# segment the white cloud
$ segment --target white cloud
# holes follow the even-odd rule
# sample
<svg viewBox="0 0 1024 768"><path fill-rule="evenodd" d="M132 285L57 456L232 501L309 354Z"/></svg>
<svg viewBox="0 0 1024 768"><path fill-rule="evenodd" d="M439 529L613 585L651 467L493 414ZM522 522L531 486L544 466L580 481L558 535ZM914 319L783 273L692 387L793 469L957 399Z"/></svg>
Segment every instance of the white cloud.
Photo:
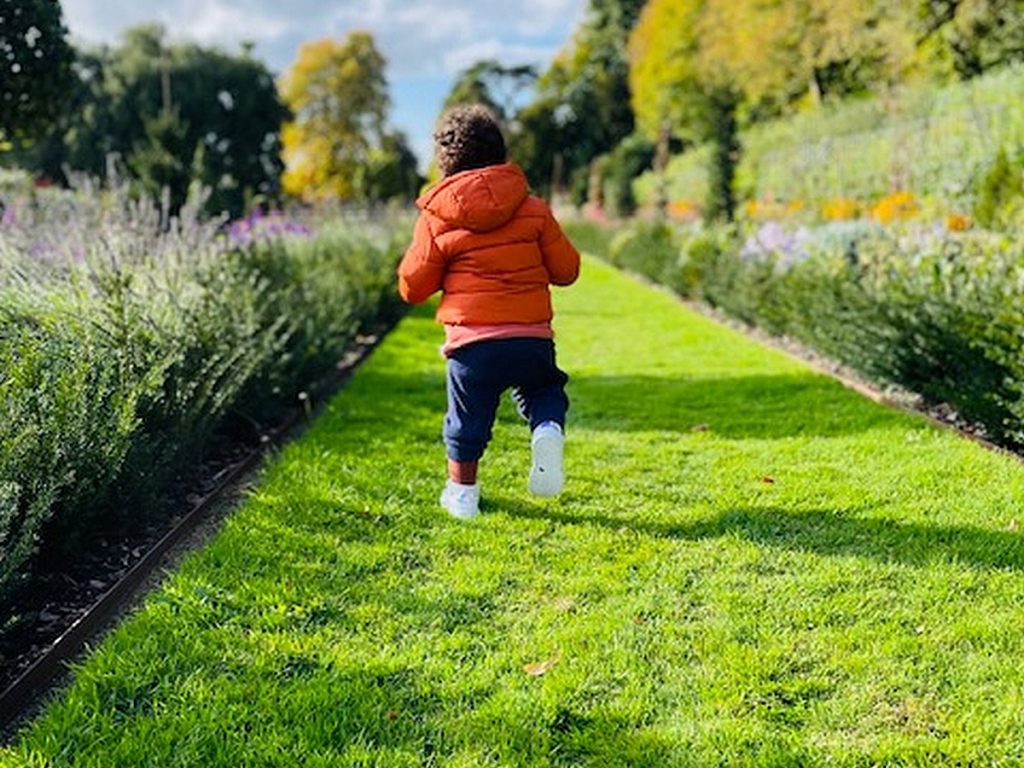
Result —
<svg viewBox="0 0 1024 768"><path fill-rule="evenodd" d="M541 62L550 59L555 52L555 48L551 46L536 46L508 43L497 38L492 37L455 48L445 53L442 59L446 73L453 74L463 70L479 60L494 59L508 66Z"/></svg>
<svg viewBox="0 0 1024 768"><path fill-rule="evenodd" d="M247 39L256 41L274 69L287 67L301 41L324 36L342 36L354 29L371 30L391 65L391 76L417 75L450 71L455 51L476 47L521 54L535 49L538 56L550 55L554 40L564 40L580 18L586 0L415 0L352 0L342 3L326 3L315 0L233 0L166 0L156 6L132 0L64 0L65 15L72 33L87 40L113 40L123 27L149 20L161 21L174 37L228 45Z"/></svg>
<svg viewBox="0 0 1024 768"><path fill-rule="evenodd" d="M278 39L288 32L292 25L291 21L268 14L252 14L232 3L214 2L199 2L196 14L185 17L183 25L173 25L164 18L167 25L175 34L205 43L230 43L245 39L264 41Z"/></svg>

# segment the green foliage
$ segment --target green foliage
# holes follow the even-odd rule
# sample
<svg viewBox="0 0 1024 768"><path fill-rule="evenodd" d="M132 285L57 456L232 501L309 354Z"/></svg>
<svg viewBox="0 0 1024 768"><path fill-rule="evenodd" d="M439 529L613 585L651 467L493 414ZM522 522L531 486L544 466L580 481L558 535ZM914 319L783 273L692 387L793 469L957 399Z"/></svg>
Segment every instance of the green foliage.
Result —
<svg viewBox="0 0 1024 768"><path fill-rule="evenodd" d="M613 216L629 216L635 211L637 204L632 183L639 175L650 167L654 159L655 147L641 134L635 133L627 137L610 153L604 157L601 169L603 180L603 197L606 210Z"/></svg>
<svg viewBox="0 0 1024 768"><path fill-rule="evenodd" d="M279 198L281 124L287 115L267 67L247 54L235 55L190 44L168 44L165 31L159 26L142 26L127 30L117 46L77 52L74 83L66 116L13 153L6 160L50 179L66 182L65 169L107 179L111 157L117 157L137 181L141 192L159 195L165 186L175 209L183 205L192 186L209 187L208 212L239 216L255 201Z"/></svg>
<svg viewBox="0 0 1024 768"><path fill-rule="evenodd" d="M605 223L574 217L568 217L561 222L563 230L580 252L593 255L608 261L612 238L618 233L613 227Z"/></svg>
<svg viewBox="0 0 1024 768"><path fill-rule="evenodd" d="M25 574L25 564L38 548L44 527L77 513L80 530L89 528L107 491L115 482L139 427L135 414L138 390L126 382L96 326L51 310L36 297L31 304L0 294L0 426L0 537L0 595L19 583Z"/></svg>
<svg viewBox="0 0 1024 768"><path fill-rule="evenodd" d="M283 178L284 191L305 201L330 200L372 204L397 199L408 200L415 197L421 184L416 168L416 160L403 134L388 130L386 125L389 100L385 70L386 62L369 32L352 32L342 42L327 38L304 44L281 82L282 97L295 116L283 131L284 152L287 168Z"/></svg>
<svg viewBox="0 0 1024 768"><path fill-rule="evenodd" d="M974 208L974 217L980 225L990 228L1004 228L1013 223L1017 215L1024 207L1024 164L1019 153L1012 162L1005 149L1001 148L997 153L992 165L982 179L980 183Z"/></svg>
<svg viewBox="0 0 1024 768"><path fill-rule="evenodd" d="M654 220L649 222L639 221L619 232L611 241L608 251L608 259L615 265L629 269L658 282L662 282L666 279L667 271L674 266L678 249L671 227L663 221Z"/></svg>
<svg viewBox="0 0 1024 768"><path fill-rule="evenodd" d="M660 188L663 184L667 201L682 201L698 207L706 203L709 196L709 174L713 148L712 144L705 144L671 156L664 170L664 178L655 170L645 171L634 180L634 196L640 206L654 204L659 200Z"/></svg>
<svg viewBox="0 0 1024 768"><path fill-rule="evenodd" d="M82 263L47 271L31 264L21 266L6 248L0 279L0 530L0 594L7 592L24 574L31 556L40 548L64 556L99 524L111 527L140 523L172 475L201 456L225 424L268 425L299 390L327 371L338 361L358 330L395 307L393 272L405 227L354 222L325 224L312 236L290 235L258 239L231 247L225 235L191 235L165 241L140 218L130 236L114 227L118 206L132 203L107 202L108 220L99 242L86 243ZM188 224L172 219L163 224L172 234Z"/></svg>
<svg viewBox="0 0 1024 768"><path fill-rule="evenodd" d="M559 361L571 375L566 492L543 502L526 493L530 435L506 399L481 468L482 515L468 526L437 508L445 458L438 434L445 403L441 335L428 307L416 310L388 337L306 434L279 452L212 542L196 552L78 666L72 682L0 754L3 768L73 764L79 768L153 766L373 766L381 768L819 768L1007 766L1017 764L1024 742L1019 730L1024 648L1024 541L1017 530L1024 479L1019 463L910 416L875 404L805 366L687 310L672 298L589 260L577 285L555 295ZM547 672L534 678L524 668L545 660Z"/></svg>
<svg viewBox="0 0 1024 768"><path fill-rule="evenodd" d="M626 40L638 5L630 0L591 0L586 16L571 41L539 79L535 99L523 108L517 117L524 139L513 144L512 154L523 167L533 187L543 193L555 186L560 190L570 186L574 202L581 203L587 199L592 162L615 147L634 130L635 123L630 102Z"/></svg>
<svg viewBox="0 0 1024 768"><path fill-rule="evenodd" d="M1024 7L1016 0L950 0L925 4L933 7L937 6L942 10L935 15L929 33L939 44L942 59L950 62L956 74L965 79L977 76L988 70L1005 64L1024 60Z"/></svg>
<svg viewBox="0 0 1024 768"><path fill-rule="evenodd" d="M668 127L678 138L698 147L713 146L710 169L711 215L730 216L731 167L738 167L737 188L745 196L777 200L823 201L840 197L869 201L894 191L911 190L920 198L954 202L962 211L972 204L973 180L990 164L997 147L1021 142L1020 75L997 71L1024 58L1024 6L1016 0L957 0L953 2L888 3L871 0L650 0L630 36L630 81L639 125L651 139ZM737 126L724 122L720 93L730 93ZM744 154L740 159L730 137L742 127ZM985 84L955 82L991 72L997 73ZM868 96L859 103L839 103L845 99Z"/></svg>
<svg viewBox="0 0 1024 768"><path fill-rule="evenodd" d="M979 183L992 166L999 148L1024 145L1024 115L1017 94L1024 85L1024 68L1013 66L972 80L939 88L919 86L899 88L886 97L852 100L811 109L788 118L758 124L740 132L743 148L736 171L735 188L739 199L802 201L813 207L842 196L870 203L897 189L945 207L947 211L969 211L975 206ZM670 199L700 201L708 181L713 145L709 142L671 158L667 171ZM642 202L653 201L657 180L653 171L639 178L637 193Z"/></svg>
<svg viewBox="0 0 1024 768"><path fill-rule="evenodd" d="M0 75L0 152L5 141L35 135L63 113L71 83L72 51L66 40L67 31L63 24L60 3L56 0L0 0Z"/></svg>
<svg viewBox="0 0 1024 768"><path fill-rule="evenodd" d="M740 155L739 131L736 114L737 104L737 96L731 91L724 89L717 89L708 97L710 126L709 134L712 138L713 148L709 172L708 195L704 208L707 217L711 220L732 221L736 206L736 197L734 186L736 170Z"/></svg>
<svg viewBox="0 0 1024 768"><path fill-rule="evenodd" d="M443 110L460 105L483 104L504 120L509 120L514 117L517 101L523 90L532 86L538 77L534 66L526 65L506 67L496 60L489 59L476 62L457 75L456 80L443 105Z"/></svg>

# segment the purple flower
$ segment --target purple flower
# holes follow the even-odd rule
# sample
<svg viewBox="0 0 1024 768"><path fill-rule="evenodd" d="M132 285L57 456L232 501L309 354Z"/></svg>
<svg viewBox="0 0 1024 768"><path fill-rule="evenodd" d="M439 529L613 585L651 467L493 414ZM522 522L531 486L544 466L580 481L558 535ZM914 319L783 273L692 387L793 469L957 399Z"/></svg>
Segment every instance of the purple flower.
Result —
<svg viewBox="0 0 1024 768"><path fill-rule="evenodd" d="M785 270L810 257L807 247L811 235L805 227L801 227L794 232L790 232L780 223L772 221L762 225L757 232L746 240L740 252L740 257L744 260L750 262L764 261L771 257L775 257L777 268Z"/></svg>
<svg viewBox="0 0 1024 768"><path fill-rule="evenodd" d="M281 211L273 210L265 212L261 209L257 208L249 215L232 223L228 230L228 236L232 245L240 247L250 245L254 243L277 239L288 236L295 237L309 237L312 233L310 228L290 219Z"/></svg>

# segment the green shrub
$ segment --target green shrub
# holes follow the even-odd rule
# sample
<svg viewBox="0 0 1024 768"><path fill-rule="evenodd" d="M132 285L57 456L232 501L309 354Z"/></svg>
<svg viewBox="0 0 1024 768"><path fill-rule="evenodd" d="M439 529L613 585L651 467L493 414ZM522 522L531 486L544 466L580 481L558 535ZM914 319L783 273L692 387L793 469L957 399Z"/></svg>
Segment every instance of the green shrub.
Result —
<svg viewBox="0 0 1024 768"><path fill-rule="evenodd" d="M561 223L564 232L579 251L607 260L612 239L614 237L615 231L610 225L582 218L570 216L564 217Z"/></svg>
<svg viewBox="0 0 1024 768"><path fill-rule="evenodd" d="M1024 166L1020 153L1012 161L1004 148L1000 148L990 167L981 180L974 209L974 217L980 225L990 228L1005 228L1013 223L1017 213L1024 207Z"/></svg>
<svg viewBox="0 0 1024 768"><path fill-rule="evenodd" d="M938 88L928 84L902 87L885 96L831 103L785 118L755 125L741 132L742 152L738 160L734 186L738 199L802 201L813 208L829 200L846 197L870 203L894 191L909 191L918 199L934 201L937 206L965 211L974 207L977 182L993 164L999 148L1024 145L1024 101L1019 97L1024 87L1024 66L1016 64L967 81ZM710 190L721 186L722 174L710 178L722 149L709 143L671 159L666 172L670 200L704 201ZM635 187L640 202L652 203L658 181L653 171L639 177Z"/></svg>
<svg viewBox="0 0 1024 768"><path fill-rule="evenodd" d="M620 231L611 241L608 252L608 259L614 264L638 273L658 282L664 282L678 261L679 247L674 237L672 228L666 222L658 220L644 221L634 221L629 227Z"/></svg>
<svg viewBox="0 0 1024 768"><path fill-rule="evenodd" d="M56 232L37 209L22 204L0 235L0 597L21 580L37 551L66 557L91 531L141 523L174 474L200 458L230 419L256 426L270 424L297 393L333 367L361 328L397 308L393 274L408 226L402 217L383 224L326 222L310 235L298 226L285 233L241 238L217 233L218 222L166 220L143 204L116 199L96 209L96 221L87 220L88 200L59 199L51 217L78 210L66 220L72 236L65 242L39 240Z"/></svg>
<svg viewBox="0 0 1024 768"><path fill-rule="evenodd" d="M633 182L640 174L650 167L654 158L655 146L641 134L633 134L621 142L612 152L607 155L604 167L604 186L603 195L606 209L613 216L622 217L632 215L638 205L633 188Z"/></svg>
<svg viewBox="0 0 1024 768"><path fill-rule="evenodd" d="M124 386L119 369L108 364L109 354L93 329L84 324L51 323L44 317L8 306L0 310L0 460L0 594L23 578L25 563L36 550L45 524L52 524L77 511L89 512L104 498L104 492L116 479L140 427L134 413L138 391Z"/></svg>

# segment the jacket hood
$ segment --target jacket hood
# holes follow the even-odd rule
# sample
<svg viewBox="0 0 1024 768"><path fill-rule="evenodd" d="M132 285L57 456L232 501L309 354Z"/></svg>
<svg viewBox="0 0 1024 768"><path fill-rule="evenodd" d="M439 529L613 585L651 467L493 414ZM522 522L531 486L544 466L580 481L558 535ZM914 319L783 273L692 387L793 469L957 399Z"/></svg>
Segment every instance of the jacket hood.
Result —
<svg viewBox="0 0 1024 768"><path fill-rule="evenodd" d="M475 232L485 232L498 228L510 220L528 195L528 185L524 173L516 164L507 163L457 173L445 179L417 200L418 207L453 225Z"/></svg>

